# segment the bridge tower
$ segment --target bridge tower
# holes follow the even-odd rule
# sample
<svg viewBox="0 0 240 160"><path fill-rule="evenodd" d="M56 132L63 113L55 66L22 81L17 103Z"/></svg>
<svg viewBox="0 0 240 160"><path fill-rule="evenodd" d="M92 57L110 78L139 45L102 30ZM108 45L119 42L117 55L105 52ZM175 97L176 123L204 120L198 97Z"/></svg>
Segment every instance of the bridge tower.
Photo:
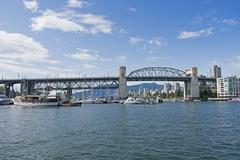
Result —
<svg viewBox="0 0 240 160"><path fill-rule="evenodd" d="M191 81L185 81L184 84L184 99L198 99L199 97L199 88L198 75L198 71L197 67L193 67L185 71L187 75L188 74L191 78Z"/></svg>
<svg viewBox="0 0 240 160"><path fill-rule="evenodd" d="M121 99L123 99L127 97L127 88L126 73L126 67L124 66L120 66L119 73L119 84L118 93L118 97Z"/></svg>

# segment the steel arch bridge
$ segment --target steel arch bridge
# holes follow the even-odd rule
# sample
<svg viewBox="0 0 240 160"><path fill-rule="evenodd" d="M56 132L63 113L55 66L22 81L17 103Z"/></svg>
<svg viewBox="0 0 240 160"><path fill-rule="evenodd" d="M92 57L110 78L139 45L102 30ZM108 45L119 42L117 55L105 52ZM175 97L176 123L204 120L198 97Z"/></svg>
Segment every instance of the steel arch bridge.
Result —
<svg viewBox="0 0 240 160"><path fill-rule="evenodd" d="M187 81L191 79L192 78L183 71L178 69L167 67L146 67L148 68L143 68L132 71L127 77L127 80L130 81L150 81L154 80L157 81Z"/></svg>

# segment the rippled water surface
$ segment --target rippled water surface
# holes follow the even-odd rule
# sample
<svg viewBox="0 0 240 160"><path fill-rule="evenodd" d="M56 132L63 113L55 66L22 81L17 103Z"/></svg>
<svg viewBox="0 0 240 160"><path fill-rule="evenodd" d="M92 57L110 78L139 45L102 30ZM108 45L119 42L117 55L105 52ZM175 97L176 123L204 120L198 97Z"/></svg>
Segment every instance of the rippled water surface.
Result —
<svg viewBox="0 0 240 160"><path fill-rule="evenodd" d="M75 108L24 108L18 107L0 106L0 160L17 159L32 160L55 159L61 160L72 159L111 160L115 159L119 160L136 159L142 160L151 159L171 159L175 160L186 159L225 159L227 160L240 159L240 103L233 103L199 102L194 103L171 103L154 106L145 106L105 105L85 105Z"/></svg>

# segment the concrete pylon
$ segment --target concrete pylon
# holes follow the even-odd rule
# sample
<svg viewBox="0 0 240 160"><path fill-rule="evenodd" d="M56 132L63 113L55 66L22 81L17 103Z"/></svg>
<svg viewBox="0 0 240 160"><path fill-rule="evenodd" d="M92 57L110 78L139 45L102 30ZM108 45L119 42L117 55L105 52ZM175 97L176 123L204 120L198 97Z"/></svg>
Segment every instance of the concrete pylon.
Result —
<svg viewBox="0 0 240 160"><path fill-rule="evenodd" d="M23 96L28 95L28 83L26 79L23 79L21 82L21 95L25 95Z"/></svg>
<svg viewBox="0 0 240 160"><path fill-rule="evenodd" d="M125 99L127 96L127 88L126 73L126 67L124 66L120 66L119 73L119 83L118 94L118 98L121 99Z"/></svg>
<svg viewBox="0 0 240 160"><path fill-rule="evenodd" d="M197 67L193 67L187 70L186 71L187 74L191 77L191 81L185 81L184 84L184 99L198 99L199 97L199 88L198 75L198 71Z"/></svg>

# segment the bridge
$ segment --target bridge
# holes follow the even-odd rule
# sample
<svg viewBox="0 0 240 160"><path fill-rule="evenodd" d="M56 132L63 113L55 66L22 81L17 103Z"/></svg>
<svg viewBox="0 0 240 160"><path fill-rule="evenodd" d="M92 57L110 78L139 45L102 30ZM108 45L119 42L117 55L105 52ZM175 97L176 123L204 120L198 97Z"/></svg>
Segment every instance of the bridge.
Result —
<svg viewBox="0 0 240 160"><path fill-rule="evenodd" d="M208 82L212 83L216 83L216 79L208 77L198 76L198 72L197 67L193 67L185 71L173 68L167 67L150 67L138 69L133 71L126 75L126 67L121 65L119 72L119 77L95 77L73 78L51 78L29 79L4 79L0 80L0 84L4 85L6 95L9 96L11 91L14 91L14 85L19 84L21 87L20 91L22 95L33 94L37 90L45 89L50 90L63 90L67 91L67 94L70 95L72 94L72 90L77 89L118 89L118 94L119 98L127 98L127 82L140 81L175 81L184 82L184 98L199 98L199 84Z"/></svg>

